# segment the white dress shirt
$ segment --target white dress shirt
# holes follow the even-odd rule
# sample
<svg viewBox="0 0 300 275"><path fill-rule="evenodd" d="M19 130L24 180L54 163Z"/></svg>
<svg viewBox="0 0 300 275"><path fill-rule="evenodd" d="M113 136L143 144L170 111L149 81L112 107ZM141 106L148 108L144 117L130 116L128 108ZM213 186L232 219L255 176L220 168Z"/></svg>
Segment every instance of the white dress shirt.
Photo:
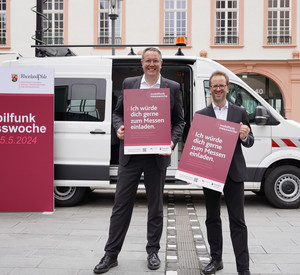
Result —
<svg viewBox="0 0 300 275"><path fill-rule="evenodd" d="M157 81L154 85L151 86L146 82L145 75L143 75L140 86L140 89L155 89L160 88L161 78L161 74L159 77Z"/></svg>
<svg viewBox="0 0 300 275"><path fill-rule="evenodd" d="M223 120L227 120L228 108L228 101L226 101L225 105L221 108L215 105L213 101L212 104L216 117L217 118Z"/></svg>
<svg viewBox="0 0 300 275"><path fill-rule="evenodd" d="M228 110L228 102L227 99L225 105L221 108L215 105L213 101L212 104L212 105L217 119L226 120L227 120ZM247 136L241 141L246 142L247 138Z"/></svg>

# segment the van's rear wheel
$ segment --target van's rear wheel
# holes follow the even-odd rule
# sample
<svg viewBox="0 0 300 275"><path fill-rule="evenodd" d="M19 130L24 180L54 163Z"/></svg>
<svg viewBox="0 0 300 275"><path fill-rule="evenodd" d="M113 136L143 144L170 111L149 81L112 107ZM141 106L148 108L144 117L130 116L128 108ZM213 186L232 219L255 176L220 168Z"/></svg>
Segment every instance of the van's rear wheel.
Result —
<svg viewBox="0 0 300 275"><path fill-rule="evenodd" d="M84 187L67 187L62 186L58 187L55 187L54 190L55 205L58 206L63 206L68 207L73 206L79 203L83 198L86 192L86 188Z"/></svg>
<svg viewBox="0 0 300 275"><path fill-rule="evenodd" d="M285 165L276 168L270 172L265 181L264 187L265 195L270 202L276 207L281 208L291 209L292 208L296 208L300 206L300 169L297 167L289 165Z"/></svg>

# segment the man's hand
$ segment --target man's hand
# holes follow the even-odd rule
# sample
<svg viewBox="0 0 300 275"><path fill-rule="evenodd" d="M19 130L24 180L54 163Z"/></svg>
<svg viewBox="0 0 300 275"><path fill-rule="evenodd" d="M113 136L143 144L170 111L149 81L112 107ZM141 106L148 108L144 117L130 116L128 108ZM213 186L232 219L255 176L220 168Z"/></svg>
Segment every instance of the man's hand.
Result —
<svg viewBox="0 0 300 275"><path fill-rule="evenodd" d="M117 135L120 140L124 140L124 136L125 128L123 124L117 131Z"/></svg>
<svg viewBox="0 0 300 275"><path fill-rule="evenodd" d="M250 131L250 128L246 125L244 125L241 121L240 123L241 127L240 128L239 135L241 140L244 140L248 135Z"/></svg>
<svg viewBox="0 0 300 275"><path fill-rule="evenodd" d="M173 142L171 140L170 148L171 146L171 153L167 154L168 153L160 154L158 155L169 156L172 154L172 150L174 146Z"/></svg>

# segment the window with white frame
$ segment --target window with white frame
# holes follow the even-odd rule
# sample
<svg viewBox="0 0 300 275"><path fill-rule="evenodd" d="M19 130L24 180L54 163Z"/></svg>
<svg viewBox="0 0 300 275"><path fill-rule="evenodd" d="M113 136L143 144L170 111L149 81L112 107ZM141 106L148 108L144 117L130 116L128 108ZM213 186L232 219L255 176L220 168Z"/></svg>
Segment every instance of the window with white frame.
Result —
<svg viewBox="0 0 300 275"><path fill-rule="evenodd" d="M268 0L268 25L267 44L292 44L291 31L291 0Z"/></svg>
<svg viewBox="0 0 300 275"><path fill-rule="evenodd" d="M43 2L43 12L46 18L43 19L43 24L44 34L43 41L47 44L53 44L55 45L64 43L64 0L48 0Z"/></svg>
<svg viewBox="0 0 300 275"><path fill-rule="evenodd" d="M0 46L6 46L7 42L7 37L6 20L6 0L0 0Z"/></svg>
<svg viewBox="0 0 300 275"><path fill-rule="evenodd" d="M179 36L184 36L187 42L187 0L165 0L164 3L164 36L163 43L166 44L170 44L174 45L176 42L176 37Z"/></svg>
<svg viewBox="0 0 300 275"><path fill-rule="evenodd" d="M98 17L99 17L98 24L98 43L99 45L104 44L112 44L112 21L109 16L110 12L109 0L99 0ZM117 10L118 17L115 21L115 44L121 44L121 2L117 0L117 4L118 6L116 10Z"/></svg>
<svg viewBox="0 0 300 275"><path fill-rule="evenodd" d="M238 16L238 0L216 0L216 19L215 42L216 45L236 45L239 43Z"/></svg>

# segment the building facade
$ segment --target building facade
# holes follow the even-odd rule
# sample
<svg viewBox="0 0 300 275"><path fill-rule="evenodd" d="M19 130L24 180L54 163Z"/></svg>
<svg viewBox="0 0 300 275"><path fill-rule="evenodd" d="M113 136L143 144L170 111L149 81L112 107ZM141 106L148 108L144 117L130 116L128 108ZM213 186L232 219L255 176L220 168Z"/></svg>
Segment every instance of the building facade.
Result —
<svg viewBox="0 0 300 275"><path fill-rule="evenodd" d="M174 55L177 51L175 44L176 36L185 36L188 45L182 48L184 55L199 56L215 60L228 68L238 75L285 117L300 122L300 110L297 105L300 101L300 52L298 42L300 35L300 25L299 21L300 5L297 0L150 0L124 0L120 1L96 0L48 0L43 2L43 41L37 42L55 45L59 44L72 45L91 45L91 47L75 47L71 50L78 55L112 55L112 48L103 46L112 44L113 39L115 44L123 45L130 44L152 44L165 45L161 49L163 55ZM35 49L31 46L36 43L36 10L37 0L0 0L0 60L11 59L13 54L19 54L26 57L35 55ZM113 49L116 55L126 55L130 52L131 47L121 46ZM140 53L143 47L132 47L135 53ZM115 6L111 8L110 4L115 2Z"/></svg>

